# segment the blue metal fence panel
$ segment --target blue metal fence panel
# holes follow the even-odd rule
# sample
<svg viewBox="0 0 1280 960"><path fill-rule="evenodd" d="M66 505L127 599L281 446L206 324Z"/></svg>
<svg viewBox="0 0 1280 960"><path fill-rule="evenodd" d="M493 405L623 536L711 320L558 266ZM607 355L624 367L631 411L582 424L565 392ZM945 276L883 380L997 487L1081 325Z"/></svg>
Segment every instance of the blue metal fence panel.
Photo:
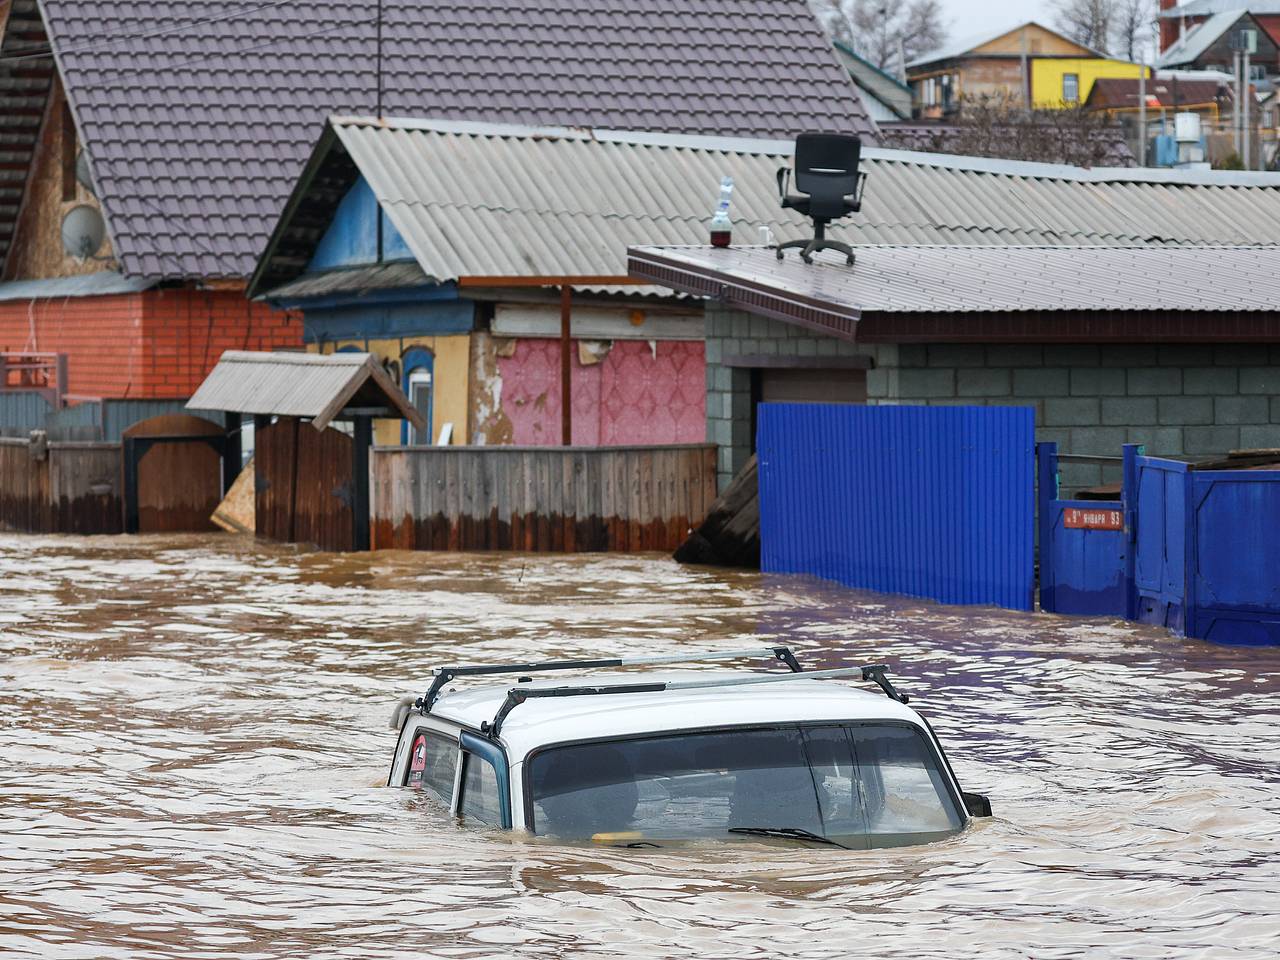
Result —
<svg viewBox="0 0 1280 960"><path fill-rule="evenodd" d="M43 428L47 431L50 440L65 441L95 441L102 440L102 401L87 401L78 404L49 412Z"/></svg>
<svg viewBox="0 0 1280 960"><path fill-rule="evenodd" d="M811 574L855 587L928 598L955 604L993 604L1015 609L1031 610L1033 593L1034 513L1033 477L1034 409L1019 407L947 407L760 404L758 434L762 567L766 572Z"/></svg>
<svg viewBox="0 0 1280 960"><path fill-rule="evenodd" d="M181 399L112 399L104 401L102 418L104 439L113 442L120 440L124 430L136 423L157 416L169 414L185 414L197 416L219 424L219 415L211 413L199 413L185 409L186 401Z"/></svg>
<svg viewBox="0 0 1280 960"><path fill-rule="evenodd" d="M0 395L0 435L17 436L26 436L30 431L44 428L46 417L52 408L44 395L38 391L2 391Z"/></svg>
<svg viewBox="0 0 1280 960"><path fill-rule="evenodd" d="M1220 643L1240 645L1280 645L1280 471L1264 470L1198 471L1190 473L1187 532L1189 544L1186 634Z"/></svg>
<svg viewBox="0 0 1280 960"><path fill-rule="evenodd" d="M1138 456L1134 458L1135 472L1135 490L1131 497L1136 515L1136 541L1134 545L1133 590L1136 596L1136 620L1161 625L1181 635L1185 630L1187 601L1186 590L1187 542L1186 538L1188 463Z"/></svg>

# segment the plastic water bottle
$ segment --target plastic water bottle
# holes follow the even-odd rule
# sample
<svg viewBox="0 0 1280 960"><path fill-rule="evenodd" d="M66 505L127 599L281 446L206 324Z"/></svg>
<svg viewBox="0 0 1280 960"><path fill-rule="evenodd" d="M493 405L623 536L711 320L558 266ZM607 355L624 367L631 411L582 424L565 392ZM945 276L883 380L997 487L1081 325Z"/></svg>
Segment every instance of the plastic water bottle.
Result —
<svg viewBox="0 0 1280 960"><path fill-rule="evenodd" d="M732 225L729 215L729 207L734 184L732 177L724 176L721 181L719 203L710 224L710 242L713 247L729 247L731 240Z"/></svg>

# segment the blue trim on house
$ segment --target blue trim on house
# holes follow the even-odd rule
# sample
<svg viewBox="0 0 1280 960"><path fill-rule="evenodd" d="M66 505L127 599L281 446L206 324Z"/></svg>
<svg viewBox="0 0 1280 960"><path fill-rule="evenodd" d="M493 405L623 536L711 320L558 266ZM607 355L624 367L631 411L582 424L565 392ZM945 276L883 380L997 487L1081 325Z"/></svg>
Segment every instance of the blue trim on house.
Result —
<svg viewBox="0 0 1280 960"><path fill-rule="evenodd" d="M425 369L431 374L431 387L428 406L425 416L428 427L428 443L430 443L434 430L434 400L436 389L434 369L434 353L423 347L415 346L404 353L401 359L401 388L412 404L412 395L410 391L410 374L416 370ZM408 421L401 420L401 445L409 444L409 434L410 430Z"/></svg>
<svg viewBox="0 0 1280 960"><path fill-rule="evenodd" d="M271 304L279 309L321 310L364 305L382 305L419 304L424 302L455 301L460 299L456 282L374 290L361 293L339 293L320 296L283 299L272 299Z"/></svg>
<svg viewBox="0 0 1280 960"><path fill-rule="evenodd" d="M316 246L311 260L307 267L307 272L318 272L340 268L398 260L414 260L414 256L400 234L381 209L376 197L362 176L337 205L332 222ZM382 229L382 251L379 257L378 242L379 217Z"/></svg>
<svg viewBox="0 0 1280 960"><path fill-rule="evenodd" d="M464 300L422 300L417 302L379 303L360 298L343 304L319 307L303 302L293 304L294 309L302 308L304 315L304 339L308 344L344 339L375 339L399 337L452 335L471 333L475 324L475 303Z"/></svg>

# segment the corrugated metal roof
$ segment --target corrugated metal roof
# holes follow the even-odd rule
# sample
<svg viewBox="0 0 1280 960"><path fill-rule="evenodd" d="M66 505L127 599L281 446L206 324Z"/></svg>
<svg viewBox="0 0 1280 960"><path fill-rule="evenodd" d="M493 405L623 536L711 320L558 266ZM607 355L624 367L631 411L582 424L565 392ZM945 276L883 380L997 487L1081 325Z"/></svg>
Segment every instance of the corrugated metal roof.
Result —
<svg viewBox="0 0 1280 960"><path fill-rule="evenodd" d="M786 240L811 234L810 222L779 206L775 171L790 162L791 142L702 138L394 120L381 122L342 117L331 121L335 136L354 161L427 276L443 282L463 277L623 276L626 246L703 243L722 174L735 177L732 213L738 243L759 242L761 226ZM866 149L864 168L869 174L862 212L830 227L831 235L857 243L891 244L1038 245L1280 244L1280 176L1274 174L1136 170L1089 170L1055 165ZM297 278L302 266L282 267L271 260L305 265L309 249L284 249L290 226L287 216L280 224L252 286L254 294ZM289 207L296 212L307 205L304 182ZM315 232L299 231L297 243L315 243Z"/></svg>
<svg viewBox="0 0 1280 960"><path fill-rule="evenodd" d="M1202 16L1231 11L1238 12L1248 12L1254 14L1280 14L1280 0L1189 0L1185 3L1157 12L1160 18L1180 18L1186 16Z"/></svg>
<svg viewBox="0 0 1280 960"><path fill-rule="evenodd" d="M1206 20L1192 27L1176 42L1169 47L1159 58L1156 65L1161 67L1192 63L1202 54L1242 17L1246 15L1246 10L1237 8L1226 12L1215 13Z"/></svg>
<svg viewBox="0 0 1280 960"><path fill-rule="evenodd" d="M25 280L0 283L0 301L29 300L45 298L69 298L142 292L156 285L154 280L125 277L113 271L102 271L95 273L68 277L34 280Z"/></svg>
<svg viewBox="0 0 1280 960"><path fill-rule="evenodd" d="M357 294L374 291L428 285L434 281L425 275L418 263L401 261L304 274L296 279L270 292L273 298L283 300L323 296L339 293L346 294Z"/></svg>
<svg viewBox="0 0 1280 960"><path fill-rule="evenodd" d="M191 410L238 412L242 414L309 417L317 430L322 430L346 407L397 409L419 429L425 429L425 421L370 353L311 354L227 351L185 406Z"/></svg>
<svg viewBox="0 0 1280 960"><path fill-rule="evenodd" d="M1280 307L1280 252L1273 248L1171 247L1082 247L868 246L857 249L857 264L850 269L838 255L823 251L810 266L792 254L779 262L772 247L639 247L628 251L631 277L709 296L772 298L761 312L777 315L789 302L825 312L808 319L838 331L853 316L868 313L958 313L1092 311L1143 311L1276 312ZM749 309L753 301L737 301Z"/></svg>
<svg viewBox="0 0 1280 960"><path fill-rule="evenodd" d="M874 126L804 0L734 0L730 3L657 0L187 0L40 0L45 22L108 221L116 255L128 274L172 278L245 277L251 271L324 123L331 112L360 112L758 136L791 136L809 129L845 129L875 139ZM382 110L378 109L379 72L374 69L381 12Z"/></svg>

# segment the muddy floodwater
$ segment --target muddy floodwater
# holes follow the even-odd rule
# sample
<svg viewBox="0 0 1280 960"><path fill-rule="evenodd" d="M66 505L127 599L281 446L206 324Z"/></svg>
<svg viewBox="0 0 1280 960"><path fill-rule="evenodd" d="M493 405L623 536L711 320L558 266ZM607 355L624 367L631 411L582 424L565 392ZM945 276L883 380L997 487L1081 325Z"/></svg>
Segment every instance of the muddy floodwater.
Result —
<svg viewBox="0 0 1280 960"><path fill-rule="evenodd" d="M46 538L0 535L0 956L54 958L495 957L1271 957L1280 953L1280 654L1273 650L1224 649L1117 622L943 607L852 592L815 582L681 568L662 557L387 554L346 557L267 546L229 537ZM788 641L810 663L831 666L884 660L936 726L965 788L990 793L997 816L950 841L927 847L855 852L798 844L745 843L675 851L569 847L461 829L420 795L382 787L394 739L386 721L398 696L423 689L431 663L647 652L760 641Z"/></svg>

